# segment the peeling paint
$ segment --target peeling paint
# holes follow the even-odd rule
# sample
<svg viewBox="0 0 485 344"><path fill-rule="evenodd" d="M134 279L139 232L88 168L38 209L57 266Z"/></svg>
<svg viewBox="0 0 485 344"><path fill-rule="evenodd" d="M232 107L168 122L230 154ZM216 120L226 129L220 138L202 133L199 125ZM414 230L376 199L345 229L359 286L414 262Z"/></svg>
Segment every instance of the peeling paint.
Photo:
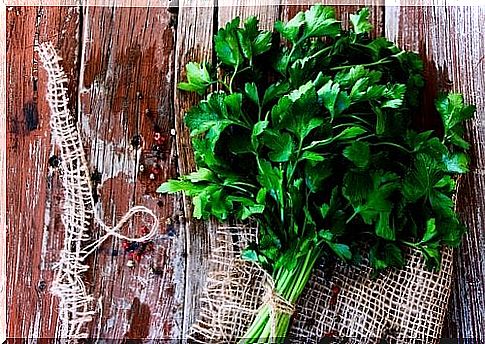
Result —
<svg viewBox="0 0 485 344"><path fill-rule="evenodd" d="M91 152L91 161L97 161L96 168L102 175L100 186L101 188L107 180L118 177L122 174L126 177L127 182L133 183L135 179L135 169L137 162L136 155L129 151L129 150L124 143L116 143L118 144L97 139L96 143L96 147L92 147Z"/></svg>

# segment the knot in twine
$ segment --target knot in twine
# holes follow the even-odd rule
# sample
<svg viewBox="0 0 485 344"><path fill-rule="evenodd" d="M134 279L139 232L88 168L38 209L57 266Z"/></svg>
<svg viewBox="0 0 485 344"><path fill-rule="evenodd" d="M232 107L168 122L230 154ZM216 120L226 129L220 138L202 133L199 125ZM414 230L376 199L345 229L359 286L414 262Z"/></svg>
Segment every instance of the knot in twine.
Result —
<svg viewBox="0 0 485 344"><path fill-rule="evenodd" d="M277 315L278 313L285 314L290 316L294 314L295 310L295 305L291 302L279 294L276 290L274 281L271 275L258 265L259 268L263 271L265 278L264 282L264 286L266 290L266 294L263 298L263 302L262 307L266 305L269 307L270 313L271 333L271 337L274 341L276 339L276 335L277 329L276 330Z"/></svg>

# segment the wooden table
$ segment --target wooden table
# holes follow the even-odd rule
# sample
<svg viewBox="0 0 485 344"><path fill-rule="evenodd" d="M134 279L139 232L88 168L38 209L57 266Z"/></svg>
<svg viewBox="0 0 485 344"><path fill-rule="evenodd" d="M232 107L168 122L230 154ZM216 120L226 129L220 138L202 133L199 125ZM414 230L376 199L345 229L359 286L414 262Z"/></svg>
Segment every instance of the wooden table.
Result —
<svg viewBox="0 0 485 344"><path fill-rule="evenodd" d="M186 198L160 196L154 191L162 181L193 169L193 160L187 131L183 124L183 113L197 98L177 91L174 85L184 77L184 65L191 60L213 60L212 37L217 28L236 15L257 14L265 27L270 29L275 20L289 18L309 5L283 5L249 6L244 0L220 1L217 8L212 0L193 0L187 8L162 0L153 8L153 1L144 0L138 7L120 7L105 0L105 6L89 7L6 7L7 89L6 144L7 166L7 336L14 338L55 337L57 322L57 300L48 292L53 276L53 264L57 261L63 238L60 207L62 198L60 171L49 164L49 158L59 153L52 140L49 127L49 110L45 100L46 74L40 67L34 48L39 42L52 41L64 59L63 65L69 78L70 107L76 117L92 172L104 218L108 224L119 219L131 205L142 204L155 210L163 224L161 232L173 234L171 239L155 241L155 251L148 254L133 269L126 266L127 259L119 240L108 240L89 261L92 267L86 279L89 291L102 300L102 308L89 329L92 337L124 339L145 338L182 338L196 316L213 238L213 226L192 220ZM458 196L458 210L470 230L456 256L454 288L443 337L485 338L485 123L485 7L419 6L385 6L384 1L369 1L376 34L383 34L404 48L418 51L426 61L427 86L425 108L438 90L454 90L464 93L466 100L477 105L476 117L467 124L467 138L472 144L472 171L462 182ZM338 6L338 12L344 20L361 6ZM160 171L152 171L151 166L157 153L162 161ZM135 138L140 135L143 155L138 157ZM162 145L154 146L157 131L165 138ZM431 122L424 117L421 122L424 128ZM98 228L92 227L92 236L99 236ZM125 228L128 234L135 234L138 229Z"/></svg>

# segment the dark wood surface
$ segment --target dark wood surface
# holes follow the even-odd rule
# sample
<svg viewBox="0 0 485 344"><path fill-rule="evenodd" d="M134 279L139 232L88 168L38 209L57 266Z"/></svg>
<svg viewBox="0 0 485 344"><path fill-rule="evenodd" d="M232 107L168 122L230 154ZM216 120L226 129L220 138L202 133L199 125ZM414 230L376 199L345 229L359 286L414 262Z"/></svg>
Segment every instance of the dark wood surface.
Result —
<svg viewBox="0 0 485 344"><path fill-rule="evenodd" d="M8 7L6 20L7 42L7 136L7 273L8 337L54 337L57 324L57 301L49 292L53 274L53 264L57 261L63 238L60 211L62 191L59 171L49 166L48 159L59 150L53 144L49 127L49 109L44 98L46 75L38 65L34 48L39 42L52 41L64 59L62 63L69 78L70 108L76 117L92 172L96 172L97 193L105 222L110 224L119 219L130 206L142 204L154 210L161 220L160 238L169 231L172 238L155 240L154 251L146 254L136 268L129 268L119 240L109 239L88 262L92 267L87 278L88 290L102 301L103 307L89 329L92 337L111 338L181 338L197 316L200 295L214 238L214 225L192 220L189 200L182 197L160 197L154 190L163 180L193 170L194 164L188 133L183 123L184 113L198 98L176 90L175 84L185 77L184 65L191 60L213 61L212 37L216 29L234 16L259 15L264 28L270 28L275 20L289 18L309 5L248 6L244 0L231 1L232 6L215 7L213 0L190 1L191 6L172 7L168 0L158 7ZM404 48L418 51L426 61L426 77L431 80L426 87L425 106L429 106L431 97L439 90L452 90L464 93L466 100L477 105L477 112L467 127L467 136L472 144L473 170L460 184L457 208L470 230L456 256L454 285L443 337L485 338L485 236L483 215L485 211L485 32L482 21L485 16L485 7L384 7L384 1L366 1L371 7L376 36L384 34ZM338 12L344 20L360 6L339 6ZM165 138L162 145L154 146L157 131ZM141 148L131 143L138 134L142 139ZM160 168L151 180L152 165L158 163ZM139 229L127 226L126 234L135 235ZM97 227L92 227L93 236L100 236ZM428 117L421 124L428 125Z"/></svg>

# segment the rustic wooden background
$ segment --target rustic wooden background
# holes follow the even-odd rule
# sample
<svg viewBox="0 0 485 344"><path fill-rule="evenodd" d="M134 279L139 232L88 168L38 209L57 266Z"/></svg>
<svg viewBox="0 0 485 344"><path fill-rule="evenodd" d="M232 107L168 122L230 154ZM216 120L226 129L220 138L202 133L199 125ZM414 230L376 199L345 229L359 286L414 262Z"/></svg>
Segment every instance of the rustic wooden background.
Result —
<svg viewBox="0 0 485 344"><path fill-rule="evenodd" d="M60 172L47 162L59 150L53 144L49 127L49 111L45 98L46 73L39 66L34 48L39 42L52 41L63 57L63 65L69 77L70 106L77 119L106 222L116 221L131 205L142 204L155 210L163 223L160 234L172 234L171 240L155 240L155 250L145 256L135 268L126 267L127 258L118 240L108 240L91 260L92 270L88 277L88 289L98 298L102 297L103 308L89 330L92 337L128 339L139 338L182 338L197 314L198 302L213 238L213 227L191 220L188 202L182 197L160 197L154 191L161 181L194 168L187 132L182 121L183 113L197 98L177 91L175 85L183 77L183 66L190 60L212 60L212 37L215 30L235 15L257 14L266 29L277 19L287 19L309 5L284 5L250 6L243 0L225 2L231 6L215 6L216 0L195 0L187 7L161 0L161 6L148 8L149 0L144 7L7 7L6 23L7 41L7 297L8 312L7 336L19 338L55 337L57 322L57 300L48 292L62 241ZM408 7L384 6L385 2L368 0L377 35L384 34L405 48L417 51L426 59L426 77L437 81L427 85L427 100L440 89L463 92L467 101L477 105L477 113L467 126L468 138L473 144L472 171L461 184L458 200L459 211L470 230L456 256L456 275L443 337L485 338L485 122L485 7L463 7L433 6ZM338 11L345 19L360 6L339 6ZM149 167L159 157L161 168L152 181ZM142 149L134 148L132 138L138 134L142 139ZM164 142L154 147L154 132L162 133ZM137 228L128 228L127 233L135 235ZM139 164L146 165L145 171L140 171ZM100 235L93 227L93 235Z"/></svg>

